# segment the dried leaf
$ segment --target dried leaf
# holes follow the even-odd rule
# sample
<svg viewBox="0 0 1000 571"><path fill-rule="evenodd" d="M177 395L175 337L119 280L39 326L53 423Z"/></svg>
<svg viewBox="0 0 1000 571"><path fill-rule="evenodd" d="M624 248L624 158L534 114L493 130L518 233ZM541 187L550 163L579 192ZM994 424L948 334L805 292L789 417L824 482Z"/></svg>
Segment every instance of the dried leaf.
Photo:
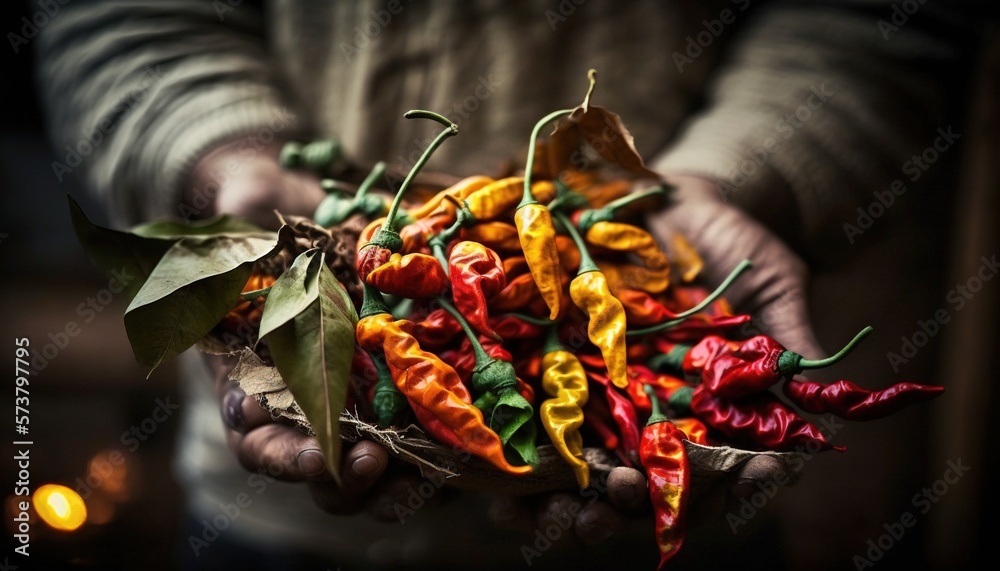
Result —
<svg viewBox="0 0 1000 571"><path fill-rule="evenodd" d="M558 121L549 139L548 149L550 169L553 174L558 173L571 166L578 166L579 160L574 160L574 154L578 153L582 144L587 144L603 158L609 162L618 165L628 171L640 176L660 179L659 175L646 168L642 158L635 146L633 138L618 115L600 106L589 105L597 74L591 69L590 78L591 84L582 104L574 109L570 115Z"/></svg>
<svg viewBox="0 0 1000 571"><path fill-rule="evenodd" d="M204 337L235 305L256 261L270 255L279 247L277 235L270 233L261 236L216 236L205 238L182 238L168 249L132 301L125 313L126 330L137 361L154 369L163 361L184 351Z"/></svg>
<svg viewBox="0 0 1000 571"><path fill-rule="evenodd" d="M262 407L270 412L273 418L285 418L292 421L303 430L312 433L312 429L304 413L276 368L263 362L258 355L247 347L239 354L239 361L229 375L230 380L236 381L247 395L254 397Z"/></svg>
<svg viewBox="0 0 1000 571"><path fill-rule="evenodd" d="M346 404L354 346L354 335L357 316L347 292L325 264L323 253L304 253L310 256L302 262L307 270L313 263L313 258L318 259L318 272L302 271L296 274L298 282L292 283L290 278L281 288L311 296L311 291L318 290L318 294L313 301L290 319L284 319L297 304L283 303L277 318L272 317L270 323L284 322L266 332L266 339L276 366L307 418L319 442L329 470L339 484L341 447L340 416ZM264 321L272 301L270 295L264 310ZM273 295L278 284L271 289Z"/></svg>

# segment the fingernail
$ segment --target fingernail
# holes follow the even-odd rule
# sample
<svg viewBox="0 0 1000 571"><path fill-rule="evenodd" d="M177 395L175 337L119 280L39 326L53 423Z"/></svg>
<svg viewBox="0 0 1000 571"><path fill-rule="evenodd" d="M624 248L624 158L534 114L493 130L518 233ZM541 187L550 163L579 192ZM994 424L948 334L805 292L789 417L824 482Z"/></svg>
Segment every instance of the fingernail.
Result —
<svg viewBox="0 0 1000 571"><path fill-rule="evenodd" d="M242 432L245 430L245 421L242 411L242 403L246 396L245 392L241 389L237 387L232 389L227 392L224 398L223 409L223 418L224 422L230 429Z"/></svg>
<svg viewBox="0 0 1000 571"><path fill-rule="evenodd" d="M365 454L355 459L351 464L350 469L357 475L363 477L370 476L378 472L381 467L379 459L370 454Z"/></svg>
<svg viewBox="0 0 1000 571"><path fill-rule="evenodd" d="M300 452L297 459L298 465L303 474L308 477L314 477L319 475L326 471L325 461L322 452L317 449L305 449Z"/></svg>

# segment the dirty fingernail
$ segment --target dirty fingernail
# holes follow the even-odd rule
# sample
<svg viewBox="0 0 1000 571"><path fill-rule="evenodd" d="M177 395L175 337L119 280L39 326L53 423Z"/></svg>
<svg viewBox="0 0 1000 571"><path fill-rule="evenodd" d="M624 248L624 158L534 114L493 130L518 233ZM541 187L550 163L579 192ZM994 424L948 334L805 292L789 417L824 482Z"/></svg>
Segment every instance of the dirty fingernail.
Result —
<svg viewBox="0 0 1000 571"><path fill-rule="evenodd" d="M356 475L364 477L374 475L381 469L381 464L378 458L370 454L365 454L355 459L351 464L351 469Z"/></svg>
<svg viewBox="0 0 1000 571"><path fill-rule="evenodd" d="M245 420L242 413L242 403L246 396L245 392L241 389L235 388L227 392L224 398L223 407L223 417L224 423L231 429L242 433L245 429Z"/></svg>
<svg viewBox="0 0 1000 571"><path fill-rule="evenodd" d="M310 477L314 477L323 473L326 469L324 458L320 450L316 449L305 449L300 452L297 459L299 467L305 476Z"/></svg>

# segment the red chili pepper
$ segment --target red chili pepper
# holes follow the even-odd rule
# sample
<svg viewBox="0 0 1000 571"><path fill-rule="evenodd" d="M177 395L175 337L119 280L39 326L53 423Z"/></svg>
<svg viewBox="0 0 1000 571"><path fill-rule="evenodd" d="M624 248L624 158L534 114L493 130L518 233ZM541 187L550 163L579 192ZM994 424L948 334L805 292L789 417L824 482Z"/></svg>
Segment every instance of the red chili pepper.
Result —
<svg viewBox="0 0 1000 571"><path fill-rule="evenodd" d="M755 336L741 342L730 341L717 336L708 336L692 347L683 360L683 372L693 376L700 376L703 386L714 395L729 398L738 398L763 391L784 378L789 378L805 369L823 367L838 361L871 331L870 327L863 330L843 349L834 356L820 360L808 360L796 353L787 350L775 340L763 335Z"/></svg>
<svg viewBox="0 0 1000 571"><path fill-rule="evenodd" d="M675 284L671 291L671 295L666 304L669 310L679 312L697 305L711 294L709 290L701 286ZM720 297L707 306L702 312L710 317L724 317L733 315L732 307L725 299Z"/></svg>
<svg viewBox="0 0 1000 571"><path fill-rule="evenodd" d="M691 442L703 445L710 445L707 437L708 431L707 427L700 421L694 418L681 418L672 420L676 427L684 433Z"/></svg>
<svg viewBox="0 0 1000 571"><path fill-rule="evenodd" d="M871 391L864 389L849 381L843 380L828 385L796 379L792 379L785 383L783 389L786 396L795 404L807 412L818 414L831 413L848 420L862 421L880 418L896 412L910 404L935 398L943 392L944 388L940 386L931 386L905 382L898 383L878 391Z"/></svg>
<svg viewBox="0 0 1000 571"><path fill-rule="evenodd" d="M413 334L424 348L440 349L451 343L462 331L461 325L449 314L443 309L439 308L430 312L423 320L414 323Z"/></svg>
<svg viewBox="0 0 1000 571"><path fill-rule="evenodd" d="M597 437L601 439L603 447L608 450L618 450L620 441L616 433L611 427L611 414L605 402L599 399L589 399L584 408L584 425L593 431Z"/></svg>
<svg viewBox="0 0 1000 571"><path fill-rule="evenodd" d="M646 472L650 497L656 519L656 541L660 554L659 570L663 569L668 561L680 550L684 539L687 505L690 494L690 470L683 441L688 437L660 412L658 400L653 397L653 413L643 431L639 453L640 461Z"/></svg>
<svg viewBox="0 0 1000 571"><path fill-rule="evenodd" d="M510 280L503 289L489 300L490 311L498 312L510 312L522 310L533 300L541 295L531 273L526 273L518 276Z"/></svg>
<svg viewBox="0 0 1000 571"><path fill-rule="evenodd" d="M394 254L382 265L374 269L363 280L383 293L414 299L436 297L449 288L449 279L439 261L435 257L425 254L416 253L404 255Z"/></svg>
<svg viewBox="0 0 1000 571"><path fill-rule="evenodd" d="M499 336L490 326L488 319L487 299L491 298L504 289L506 281L500 257L492 250L476 242L463 241L456 244L450 252L448 263L454 303L456 307L476 332L500 340Z"/></svg>
<svg viewBox="0 0 1000 571"><path fill-rule="evenodd" d="M657 333L656 339L663 339L675 343L686 343L693 344L710 335L716 335L725 337L730 336L732 331L751 321L752 317L745 314L737 315L712 317L707 315L697 314L686 319L680 324Z"/></svg>
<svg viewBox="0 0 1000 571"><path fill-rule="evenodd" d="M502 338L506 340L533 339L541 336L545 332L541 326L527 322L512 315L504 315L490 318L490 324L495 332Z"/></svg>
<svg viewBox="0 0 1000 571"><path fill-rule="evenodd" d="M817 451L831 448L843 451L843 447L832 446L818 428L798 415L768 392L764 392L745 399L730 399L714 396L701 385L692 391L689 405L692 413L707 425L733 439L748 441L771 450L788 451L800 447L815 447ZM680 399L685 391L679 390L672 395L671 404Z"/></svg>
<svg viewBox="0 0 1000 571"><path fill-rule="evenodd" d="M676 313L668 309L651 295L642 291L624 288L619 288L614 295L621 301L626 313L627 324L631 327L643 327L657 324L676 318Z"/></svg>
<svg viewBox="0 0 1000 571"><path fill-rule="evenodd" d="M605 387L606 400L611 412L612 417L618 426L621 439L621 447L631 456L639 451L640 432L636 409L631 400L617 390L607 377L598 373L588 371L588 378Z"/></svg>

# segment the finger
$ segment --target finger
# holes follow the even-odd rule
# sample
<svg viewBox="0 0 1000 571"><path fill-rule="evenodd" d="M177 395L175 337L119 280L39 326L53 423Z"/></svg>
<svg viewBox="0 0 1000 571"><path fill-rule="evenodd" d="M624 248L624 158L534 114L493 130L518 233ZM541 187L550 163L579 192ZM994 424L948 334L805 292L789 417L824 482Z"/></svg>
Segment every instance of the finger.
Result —
<svg viewBox="0 0 1000 571"><path fill-rule="evenodd" d="M563 493L557 493L546 498L541 502L536 520L538 529L552 542L553 547L564 547L573 544L575 535L573 531L576 518L583 512L582 502L576 497Z"/></svg>
<svg viewBox="0 0 1000 571"><path fill-rule="evenodd" d="M236 384L231 384L228 391L222 399L222 417L225 424L231 429L241 433L245 433L273 420L270 414L260 406L254 398L248 398L245 392Z"/></svg>
<svg viewBox="0 0 1000 571"><path fill-rule="evenodd" d="M585 505L575 522L575 531L577 536L587 544L592 545L602 542L619 533L624 529L626 521L625 517L610 505L601 501Z"/></svg>
<svg viewBox="0 0 1000 571"><path fill-rule="evenodd" d="M389 463L388 451L382 446L372 441L362 440L350 448L343 459L341 479L343 492L347 494L360 495L372 488L382 475Z"/></svg>
<svg viewBox="0 0 1000 571"><path fill-rule="evenodd" d="M614 507L627 513L636 514L644 511L650 506L646 480L642 473L634 468L622 467L616 467L610 472L607 482L607 494L609 503Z"/></svg>
<svg viewBox="0 0 1000 571"><path fill-rule="evenodd" d="M274 477L289 481L298 481L323 477L326 471L322 453L315 438L308 436L294 428L279 424L270 423L251 430L244 434L231 431L227 434L230 446L235 452L240 463L249 471L265 470Z"/></svg>
<svg viewBox="0 0 1000 571"><path fill-rule="evenodd" d="M531 506L523 499L510 496L502 496L492 499L488 511L488 517L495 526L501 529L520 531L530 531L536 523Z"/></svg>
<svg viewBox="0 0 1000 571"><path fill-rule="evenodd" d="M786 473L784 465L780 460L768 455L758 455L747 461L736 473L731 489L731 494L737 498L748 498L756 492L761 490L761 486L766 483L770 488L790 484L790 479Z"/></svg>

